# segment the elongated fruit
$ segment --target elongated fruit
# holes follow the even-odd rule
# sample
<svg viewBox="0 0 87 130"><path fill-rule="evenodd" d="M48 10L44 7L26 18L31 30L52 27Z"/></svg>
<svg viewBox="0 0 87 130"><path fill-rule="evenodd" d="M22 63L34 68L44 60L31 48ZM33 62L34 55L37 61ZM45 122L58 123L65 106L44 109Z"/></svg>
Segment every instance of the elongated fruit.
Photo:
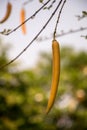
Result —
<svg viewBox="0 0 87 130"><path fill-rule="evenodd" d="M0 20L0 24L4 23L9 17L11 13L12 9L12 7L11 3L8 2L7 7L6 13L2 20Z"/></svg>
<svg viewBox="0 0 87 130"><path fill-rule="evenodd" d="M24 8L22 8L20 14L20 20L22 24L25 20L25 12ZM26 34L26 28L25 23L21 26L23 34Z"/></svg>
<svg viewBox="0 0 87 130"><path fill-rule="evenodd" d="M47 107L46 112L46 114L50 111L53 105L55 100L58 87L59 80L60 74L60 52L59 43L55 40L52 41L52 46L53 60L53 68L52 72L53 70L52 75L52 81L50 95Z"/></svg>

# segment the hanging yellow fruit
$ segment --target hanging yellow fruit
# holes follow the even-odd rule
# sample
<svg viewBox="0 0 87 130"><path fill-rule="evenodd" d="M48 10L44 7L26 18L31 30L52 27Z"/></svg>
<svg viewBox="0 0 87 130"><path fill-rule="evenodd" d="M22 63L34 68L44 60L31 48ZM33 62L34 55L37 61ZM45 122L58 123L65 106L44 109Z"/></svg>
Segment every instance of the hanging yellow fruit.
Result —
<svg viewBox="0 0 87 130"><path fill-rule="evenodd" d="M59 43L55 40L52 41L52 46L53 60L53 68L52 72L53 70L52 75L52 81L50 95L47 107L46 112L46 114L50 111L54 103L57 91L59 82L60 72L60 52Z"/></svg>
<svg viewBox="0 0 87 130"><path fill-rule="evenodd" d="M21 25L25 20L25 12L24 8L22 8L20 13L20 17ZM23 34L26 34L26 28L25 23L21 26Z"/></svg>
<svg viewBox="0 0 87 130"><path fill-rule="evenodd" d="M8 2L7 7L6 13L2 20L0 20L0 24L4 23L9 17L11 13L12 9L12 7L11 3Z"/></svg>

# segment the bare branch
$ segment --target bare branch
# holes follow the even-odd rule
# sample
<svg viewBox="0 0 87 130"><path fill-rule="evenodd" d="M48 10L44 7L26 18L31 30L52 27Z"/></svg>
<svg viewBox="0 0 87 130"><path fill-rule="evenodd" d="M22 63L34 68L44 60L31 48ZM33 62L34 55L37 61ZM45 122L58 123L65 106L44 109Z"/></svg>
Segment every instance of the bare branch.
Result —
<svg viewBox="0 0 87 130"><path fill-rule="evenodd" d="M23 3L24 6L33 1L34 0L28 0Z"/></svg>
<svg viewBox="0 0 87 130"><path fill-rule="evenodd" d="M62 10L66 1L67 0L64 0L64 1L60 10L58 14L58 15L55 27L53 35L53 39L55 39L56 35L56 33L59 21Z"/></svg>
<svg viewBox="0 0 87 130"><path fill-rule="evenodd" d="M48 7L46 6L42 9L48 9L48 10L52 8L54 3L57 1L55 0L53 0L49 6Z"/></svg>
<svg viewBox="0 0 87 130"><path fill-rule="evenodd" d="M45 3L43 3L45 4L41 7L31 16L18 26L9 32L8 32L4 34L3 32L3 35L8 35L14 32L15 31L28 21L36 16L36 14L40 12L44 7L45 6L51 1L49 0ZM6 28L6 30L7 30L7 29ZM2 34L2 33L1 32L1 34Z"/></svg>
<svg viewBox="0 0 87 130"><path fill-rule="evenodd" d="M60 34L56 34L56 37L60 37L72 34L76 33L87 30L87 27L80 27L82 28L74 29L69 29L71 30L64 32L66 31L61 30L61 33ZM39 37L37 40L38 42L46 40L48 40L53 36L46 37L48 36L42 36L44 37Z"/></svg>
<svg viewBox="0 0 87 130"><path fill-rule="evenodd" d="M63 0L60 0L60 1L57 6L53 13L52 13L50 17L43 27L42 28L33 39L20 53L13 59L9 62L8 63L1 66L0 69L4 68L12 63L20 57L29 47L37 38L46 27L51 20L53 16L54 16L60 5L62 1Z"/></svg>

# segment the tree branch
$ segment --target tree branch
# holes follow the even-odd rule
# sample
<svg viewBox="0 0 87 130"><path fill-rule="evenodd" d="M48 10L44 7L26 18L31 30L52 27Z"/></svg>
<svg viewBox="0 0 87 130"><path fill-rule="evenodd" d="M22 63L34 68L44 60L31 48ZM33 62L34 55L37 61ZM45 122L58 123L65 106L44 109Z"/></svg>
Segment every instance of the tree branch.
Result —
<svg viewBox="0 0 87 130"><path fill-rule="evenodd" d="M36 16L37 13L39 13L44 8L44 6L46 6L50 2L50 0L48 0L46 3L44 3L44 5L38 9L34 14L32 15L22 23L16 27L13 30L10 31L8 31L8 29L5 29L5 31L0 32L1 34L3 34L3 35L8 35L14 32L14 31L16 31L17 29L20 28L23 24L25 24L27 21L29 21L30 19L33 19ZM7 30L7 31L6 30Z"/></svg>
<svg viewBox="0 0 87 130"><path fill-rule="evenodd" d="M67 0L64 0L64 1L60 10L58 15L55 27L53 35L53 39L55 39L56 35L56 33L59 21L62 10L66 1Z"/></svg>
<svg viewBox="0 0 87 130"><path fill-rule="evenodd" d="M55 14L59 7L62 1L63 0L60 0L60 1L57 6L53 13L52 13L50 17L43 27L42 28L33 39L20 53L13 59L9 62L8 63L1 66L0 69L4 68L12 63L20 57L29 47L37 38L46 27L52 18Z"/></svg>
<svg viewBox="0 0 87 130"><path fill-rule="evenodd" d="M62 30L60 34L56 34L56 37L60 37L72 34L76 33L87 30L87 27L80 27L82 28L74 29L70 29L70 30L65 32L65 31ZM46 40L48 40L53 36L46 37L48 36L42 36L44 37L39 37L37 40L38 42Z"/></svg>

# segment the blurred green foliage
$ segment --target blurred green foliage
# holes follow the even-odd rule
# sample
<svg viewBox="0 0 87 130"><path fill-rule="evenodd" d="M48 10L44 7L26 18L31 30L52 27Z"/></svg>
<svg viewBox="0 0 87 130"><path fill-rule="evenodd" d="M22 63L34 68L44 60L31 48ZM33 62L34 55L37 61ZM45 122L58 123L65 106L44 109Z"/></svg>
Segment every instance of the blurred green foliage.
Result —
<svg viewBox="0 0 87 130"><path fill-rule="evenodd" d="M71 48L67 47L65 47L61 49L61 67L60 82L56 99L54 106L48 115L45 115L46 105L47 107L47 102L49 98L50 87L51 83L52 71L52 54L49 52L48 54L44 53L41 54L38 62L34 68L21 71L18 71L17 68L18 65L14 64L7 67L1 70L0 71L0 130L87 130L87 52L76 52ZM1 65L8 62L7 51L8 53L8 48L4 46L2 41L0 39L0 65Z"/></svg>

